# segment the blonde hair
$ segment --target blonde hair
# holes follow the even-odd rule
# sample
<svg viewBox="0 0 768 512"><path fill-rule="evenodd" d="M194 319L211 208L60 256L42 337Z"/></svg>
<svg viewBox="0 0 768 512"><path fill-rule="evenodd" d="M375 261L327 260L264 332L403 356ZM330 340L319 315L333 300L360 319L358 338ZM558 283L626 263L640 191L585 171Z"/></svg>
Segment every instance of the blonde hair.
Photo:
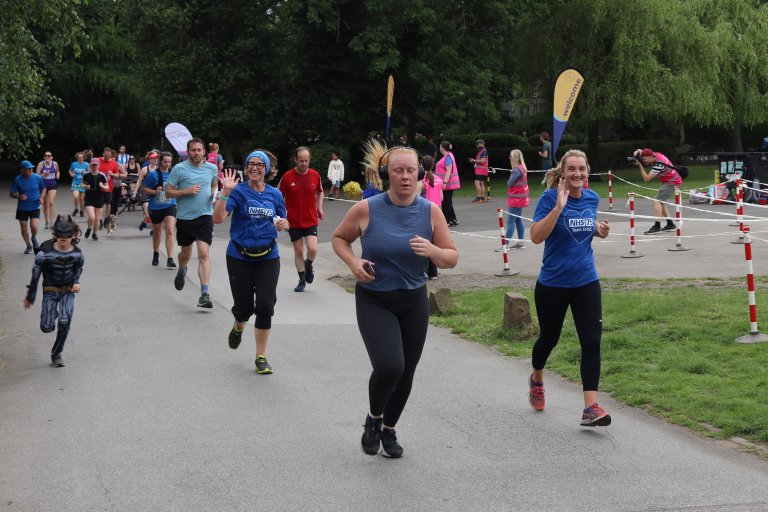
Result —
<svg viewBox="0 0 768 512"><path fill-rule="evenodd" d="M522 152L518 149L513 149L510 153L510 162L513 168L520 165L527 171L527 166L526 166Z"/></svg>
<svg viewBox="0 0 768 512"><path fill-rule="evenodd" d="M557 166L546 173L542 182L547 188L556 188L558 179L562 175L562 171L568 158L573 157L580 157L584 159L585 163L587 163L587 169L589 173L589 167L587 157L583 151L575 149L571 149L564 154Z"/></svg>
<svg viewBox="0 0 768 512"><path fill-rule="evenodd" d="M372 139L365 142L363 147L364 153L364 157L361 163L365 169L365 175L366 183L371 185L379 191L383 191L383 185L379 173L379 163L386 152L387 148L385 144L374 139Z"/></svg>

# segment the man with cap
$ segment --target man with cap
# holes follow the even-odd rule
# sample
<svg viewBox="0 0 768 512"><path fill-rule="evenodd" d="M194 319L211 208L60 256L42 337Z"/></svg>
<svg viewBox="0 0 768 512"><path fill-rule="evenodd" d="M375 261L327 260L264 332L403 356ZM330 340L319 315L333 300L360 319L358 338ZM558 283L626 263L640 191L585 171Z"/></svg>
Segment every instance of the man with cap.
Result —
<svg viewBox="0 0 768 512"><path fill-rule="evenodd" d="M36 236L38 231L39 224L40 208L44 201L46 193L46 186L41 176L34 173L34 166L29 160L24 160L20 163L21 173L14 178L10 188L10 196L18 200L15 218L19 221L22 237L26 245L25 254L29 254L38 251L39 247Z"/></svg>
<svg viewBox="0 0 768 512"><path fill-rule="evenodd" d="M654 210L657 219L666 218L666 225L662 228L659 220L655 221L654 225L643 234L647 235L654 234L664 231L675 231L676 227L672 220L668 209L665 203L674 200L675 188L682 184L682 179L668 158L660 152L655 152L649 148L638 149L634 152L635 164L641 171L644 181L648 182L658 176L661 183L660 187L655 197ZM645 170L643 164L651 167L650 174Z"/></svg>
<svg viewBox="0 0 768 512"><path fill-rule="evenodd" d="M476 192L476 198L473 199L472 203L481 203L485 202L485 181L487 180L489 169L488 160L488 153L483 139L479 139L476 141L477 153L475 158L469 158L470 163L474 163L474 184Z"/></svg>

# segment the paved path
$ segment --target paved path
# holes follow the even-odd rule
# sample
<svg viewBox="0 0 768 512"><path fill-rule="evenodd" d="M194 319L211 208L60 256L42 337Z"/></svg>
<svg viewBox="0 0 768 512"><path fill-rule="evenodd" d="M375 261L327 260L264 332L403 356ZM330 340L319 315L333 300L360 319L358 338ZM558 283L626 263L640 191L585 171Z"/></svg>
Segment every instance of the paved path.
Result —
<svg viewBox="0 0 768 512"><path fill-rule="evenodd" d="M226 230L218 227L212 253L214 310L198 310L195 260L183 292L173 289L173 271L150 266L150 237L137 231L138 213L124 213L114 237L81 241L87 260L65 357L68 367L56 370L46 365L53 337L39 332L39 303L29 312L20 305L33 258L23 254L10 199L0 198L0 254L3 264L0 352L0 511L139 511L366 510L465 511L474 510L742 512L768 510L768 463L700 438L607 398L600 400L616 419L609 429L579 428L580 386L549 376L547 412L533 413L525 399L528 364L458 338L432 326L413 393L397 431L407 454L399 461L363 455L358 445L366 408L369 365L355 322L353 296L325 279L345 270L329 249L329 233L348 205L341 202L325 204L329 220L322 226L318 278L303 295L291 292L296 276L286 238L281 238L282 270L269 355L276 374L262 377L254 374L252 341L234 352L226 347L231 302L223 265ZM626 246L595 244L602 275L662 275L675 257L690 263L676 265L681 273L694 266L705 275L743 267L738 246L720 243L714 266L696 263L706 249L670 254L656 241L642 260L619 259ZM462 255L459 267L448 272L493 272L499 268L494 239L455 235ZM493 203L479 206L459 205L460 230L495 237ZM514 252L514 265L535 275L540 247Z"/></svg>

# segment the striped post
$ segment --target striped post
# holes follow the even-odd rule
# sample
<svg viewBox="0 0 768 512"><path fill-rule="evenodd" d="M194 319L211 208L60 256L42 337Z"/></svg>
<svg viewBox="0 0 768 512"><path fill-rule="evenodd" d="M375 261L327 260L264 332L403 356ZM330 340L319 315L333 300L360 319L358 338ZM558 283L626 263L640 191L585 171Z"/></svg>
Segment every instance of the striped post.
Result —
<svg viewBox="0 0 768 512"><path fill-rule="evenodd" d="M490 200L491 198L491 185L490 172L486 177L486 201Z"/></svg>
<svg viewBox="0 0 768 512"><path fill-rule="evenodd" d="M754 277L753 269L751 245L749 237L749 226L744 226L745 246L745 257L747 265L747 285L749 304L750 328L750 333L735 340L738 343L754 343L768 341L768 336L762 334L758 331L757 320Z"/></svg>
<svg viewBox="0 0 768 512"><path fill-rule="evenodd" d="M499 277L512 276L516 275L520 272L515 272L511 271L509 267L509 263L508 252L509 248L506 237L504 226L503 212L502 208L497 208L499 225L501 237L503 252L502 250L504 268L501 272L494 274Z"/></svg>
<svg viewBox="0 0 768 512"><path fill-rule="evenodd" d="M613 204L612 183L612 172L609 168L608 173L608 192L609 206L609 210L613 210Z"/></svg>
<svg viewBox="0 0 768 512"><path fill-rule="evenodd" d="M681 228L682 224L681 213L681 203L680 190L677 185L675 188L675 209L676 227L677 225L676 234L677 239L675 247L667 249L672 252L683 251L687 251L691 249L682 245L681 236Z"/></svg>
<svg viewBox="0 0 768 512"><path fill-rule="evenodd" d="M735 241L730 243L737 244L744 244L745 240L743 231L744 227L743 218L743 189L744 185L741 180L736 180L737 194L737 224L731 224L731 226L738 226L740 231L739 238Z"/></svg>
<svg viewBox="0 0 768 512"><path fill-rule="evenodd" d="M637 258L645 256L635 251L635 227L634 212L635 192L629 192L630 220L630 252L621 256L623 258Z"/></svg>

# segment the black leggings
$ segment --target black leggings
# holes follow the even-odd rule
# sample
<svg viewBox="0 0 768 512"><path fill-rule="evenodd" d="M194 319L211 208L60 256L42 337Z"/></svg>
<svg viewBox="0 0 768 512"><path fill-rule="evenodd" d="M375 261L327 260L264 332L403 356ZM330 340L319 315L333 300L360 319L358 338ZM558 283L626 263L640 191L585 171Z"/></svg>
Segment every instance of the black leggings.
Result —
<svg viewBox="0 0 768 512"><path fill-rule="evenodd" d="M247 322L251 315L256 314L255 327L259 329L270 329L276 301L276 288L280 271L280 262L279 258L264 260L245 261L227 255L226 259L230 285L234 303L231 310L237 322Z"/></svg>
<svg viewBox="0 0 768 512"><path fill-rule="evenodd" d="M584 391L597 391L600 374L600 348L602 325L601 290L599 280L575 288L562 288L545 286L537 281L534 295L540 330L540 335L533 347L532 356L532 367L542 371L551 352L558 343L567 310L570 306L581 347L581 362L580 369Z"/></svg>
<svg viewBox="0 0 768 512"><path fill-rule="evenodd" d="M452 222L457 220L452 201L453 194L454 190L443 190L443 199L441 205L442 210L447 222Z"/></svg>
<svg viewBox="0 0 768 512"><path fill-rule="evenodd" d="M44 292L42 302L40 327L43 333L50 333L55 329L58 319L58 327L56 339L51 350L51 355L57 355L62 353L67 337L69 331L74 310L74 304L75 294L72 292L58 293L60 292Z"/></svg>
<svg viewBox="0 0 768 512"><path fill-rule="evenodd" d="M369 394L370 412L374 417L383 414L383 423L391 428L395 426L404 408L410 393L416 368L422 353L426 337L429 317L429 309L426 286L413 290L400 290L383 292L371 291L358 286L355 291L356 309L358 325L373 368L369 383Z"/></svg>

